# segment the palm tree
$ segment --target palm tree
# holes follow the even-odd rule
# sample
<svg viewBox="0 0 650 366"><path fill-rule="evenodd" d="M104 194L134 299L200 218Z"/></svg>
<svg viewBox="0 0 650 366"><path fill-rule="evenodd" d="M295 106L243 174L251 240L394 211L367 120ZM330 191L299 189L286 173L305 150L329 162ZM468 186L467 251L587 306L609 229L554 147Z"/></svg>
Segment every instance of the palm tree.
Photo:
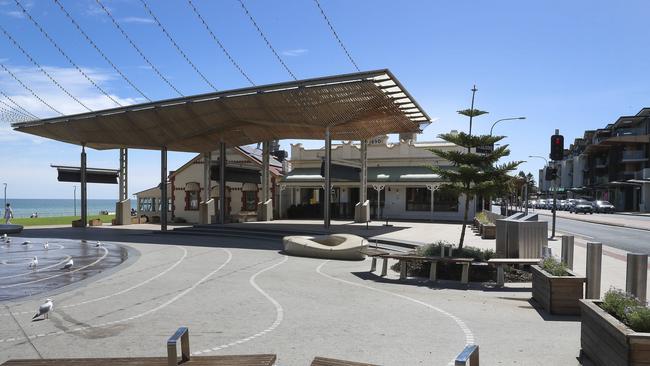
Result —
<svg viewBox="0 0 650 366"><path fill-rule="evenodd" d="M510 155L508 145L503 145L487 153L480 153L472 152L476 147L485 146L492 146L502 140L504 136L479 135L475 137L460 131L460 133L449 133L438 135L441 139L467 149L450 151L437 149L428 149L435 155L452 163L453 169L448 169L438 166L430 167L434 173L439 175L443 181L447 182L440 187L460 195L464 195L465 200L462 230L458 248L462 249L467 225L470 201L477 196L488 196L502 193L510 177L507 173L517 168L522 162L512 162L501 164L496 164L500 159Z"/></svg>

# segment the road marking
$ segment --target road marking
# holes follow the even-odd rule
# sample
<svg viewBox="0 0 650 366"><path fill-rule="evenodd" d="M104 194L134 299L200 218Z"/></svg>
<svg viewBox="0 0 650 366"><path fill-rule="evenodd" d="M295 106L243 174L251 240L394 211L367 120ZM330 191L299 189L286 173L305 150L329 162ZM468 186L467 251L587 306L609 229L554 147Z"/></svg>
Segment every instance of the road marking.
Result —
<svg viewBox="0 0 650 366"><path fill-rule="evenodd" d="M257 276L278 266L284 263L288 260L288 256L284 256L283 260L259 271L249 278L249 282L253 288L254 288L273 304L276 310L276 319L269 327L253 335L225 344L200 351L194 352L190 355L198 355L206 353L218 351L235 345L241 344L262 336L275 330L283 320L284 311L280 303L259 287L255 281Z"/></svg>
<svg viewBox="0 0 650 366"><path fill-rule="evenodd" d="M106 322L99 324L80 327L65 331L50 332L42 334L31 335L26 338L22 337L12 338L16 341L21 341L25 339L30 339L78 332L90 329L99 328L126 322L140 318L160 310L166 307L179 299L194 289L223 268L232 260L232 253L228 250L224 248L217 248L225 251L228 255L227 260L214 270L209 273L191 286L164 303L156 307L139 314L127 318ZM0 339L0 343L9 342L9 338L7 339Z"/></svg>
<svg viewBox="0 0 650 366"><path fill-rule="evenodd" d="M590 239L594 239L594 237L583 234L575 233L570 231L564 230L558 230L558 232L560 232L570 234L577 236L579 236Z"/></svg>
<svg viewBox="0 0 650 366"><path fill-rule="evenodd" d="M452 319L457 324L464 334L466 345L470 345L475 344L475 338L471 330L462 319L442 309L424 302L405 295L395 293L385 290L349 281L332 276L322 272L322 267L331 260L326 260L316 268L316 272L327 278L354 286L365 288L374 291L398 297L415 303L426 307L442 314ZM448 364L453 366L456 359L452 359Z"/></svg>
<svg viewBox="0 0 650 366"><path fill-rule="evenodd" d="M76 272L95 265L105 258L108 254L108 250L105 248L101 248L104 250L104 254L99 258L93 262L85 266L76 269L71 271L66 271L63 273L31 281L19 283L8 285L0 286L0 288L10 288L20 286L27 284L35 283L40 282L47 280L65 275Z"/></svg>

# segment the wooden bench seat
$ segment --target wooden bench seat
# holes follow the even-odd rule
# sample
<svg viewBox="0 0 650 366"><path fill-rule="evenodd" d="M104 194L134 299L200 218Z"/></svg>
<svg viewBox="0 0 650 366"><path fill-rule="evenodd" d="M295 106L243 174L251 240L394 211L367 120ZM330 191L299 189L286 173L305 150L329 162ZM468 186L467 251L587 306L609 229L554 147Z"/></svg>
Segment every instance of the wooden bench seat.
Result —
<svg viewBox="0 0 650 366"><path fill-rule="evenodd" d="M431 267L429 279L432 281L437 281L437 262L460 264L463 266L461 278L461 283L467 284L469 281L469 265L475 260L471 258L435 257L429 256L422 256L410 254L384 254L384 255L373 257L373 261L371 265L371 272L376 271L376 258L379 257L383 259L381 276L387 276L388 260L392 259L398 260L400 264L400 279L407 279L408 263L411 262L426 262L431 263Z"/></svg>
<svg viewBox="0 0 650 366"><path fill-rule="evenodd" d="M373 364L361 363L334 359L321 357L317 357L312 361L311 366L379 366Z"/></svg>
<svg viewBox="0 0 650 366"><path fill-rule="evenodd" d="M94 358L60 359L34 359L10 360L2 364L2 366L102 366L106 365L121 366L168 366L168 358L164 357L139 357L137 358ZM195 366L271 366L275 364L276 360L276 355L270 354L258 354L258 355L226 356L193 356L189 361L182 363L182 365Z"/></svg>
<svg viewBox="0 0 650 366"><path fill-rule="evenodd" d="M492 265L496 266L497 270L497 287L503 287L505 283L505 279L504 266L509 265L532 265L539 264L541 260L540 258L494 258L488 260L488 265Z"/></svg>

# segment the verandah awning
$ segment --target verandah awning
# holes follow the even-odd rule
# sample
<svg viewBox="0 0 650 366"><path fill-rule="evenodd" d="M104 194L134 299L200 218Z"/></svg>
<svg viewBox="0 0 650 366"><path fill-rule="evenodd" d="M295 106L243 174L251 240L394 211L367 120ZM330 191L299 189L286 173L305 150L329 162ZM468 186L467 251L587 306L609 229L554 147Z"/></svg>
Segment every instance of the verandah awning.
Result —
<svg viewBox="0 0 650 366"><path fill-rule="evenodd" d="M432 173L431 169L426 167L412 166L405 166L403 167L368 167L368 182L406 183L429 182L441 182L439 175ZM316 168L296 168L282 178L282 183L306 183L323 182L324 179L321 174L320 169ZM333 182L359 182L358 178L354 179L332 179Z"/></svg>
<svg viewBox="0 0 650 366"><path fill-rule="evenodd" d="M232 147L264 141L284 139L324 139L326 127L330 129L331 138L335 140L359 140L389 133L419 132L423 124L430 123L430 118L388 69L289 82L192 96L99 111L12 124L14 130L73 144L82 144L97 149L137 148L146 149L160 149L164 147L172 151L204 152L214 150L221 141Z"/></svg>

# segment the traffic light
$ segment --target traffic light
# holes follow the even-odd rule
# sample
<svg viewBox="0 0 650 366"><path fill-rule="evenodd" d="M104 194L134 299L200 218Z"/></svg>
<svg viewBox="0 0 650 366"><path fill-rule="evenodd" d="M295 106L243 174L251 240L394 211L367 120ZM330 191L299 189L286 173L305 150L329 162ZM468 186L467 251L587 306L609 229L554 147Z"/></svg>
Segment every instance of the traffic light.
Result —
<svg viewBox="0 0 650 366"><path fill-rule="evenodd" d="M550 159L555 161L559 161L563 160L564 152L564 136L555 134L551 138Z"/></svg>
<svg viewBox="0 0 650 366"><path fill-rule="evenodd" d="M557 179L557 168L547 167L545 171L545 180L550 181Z"/></svg>

